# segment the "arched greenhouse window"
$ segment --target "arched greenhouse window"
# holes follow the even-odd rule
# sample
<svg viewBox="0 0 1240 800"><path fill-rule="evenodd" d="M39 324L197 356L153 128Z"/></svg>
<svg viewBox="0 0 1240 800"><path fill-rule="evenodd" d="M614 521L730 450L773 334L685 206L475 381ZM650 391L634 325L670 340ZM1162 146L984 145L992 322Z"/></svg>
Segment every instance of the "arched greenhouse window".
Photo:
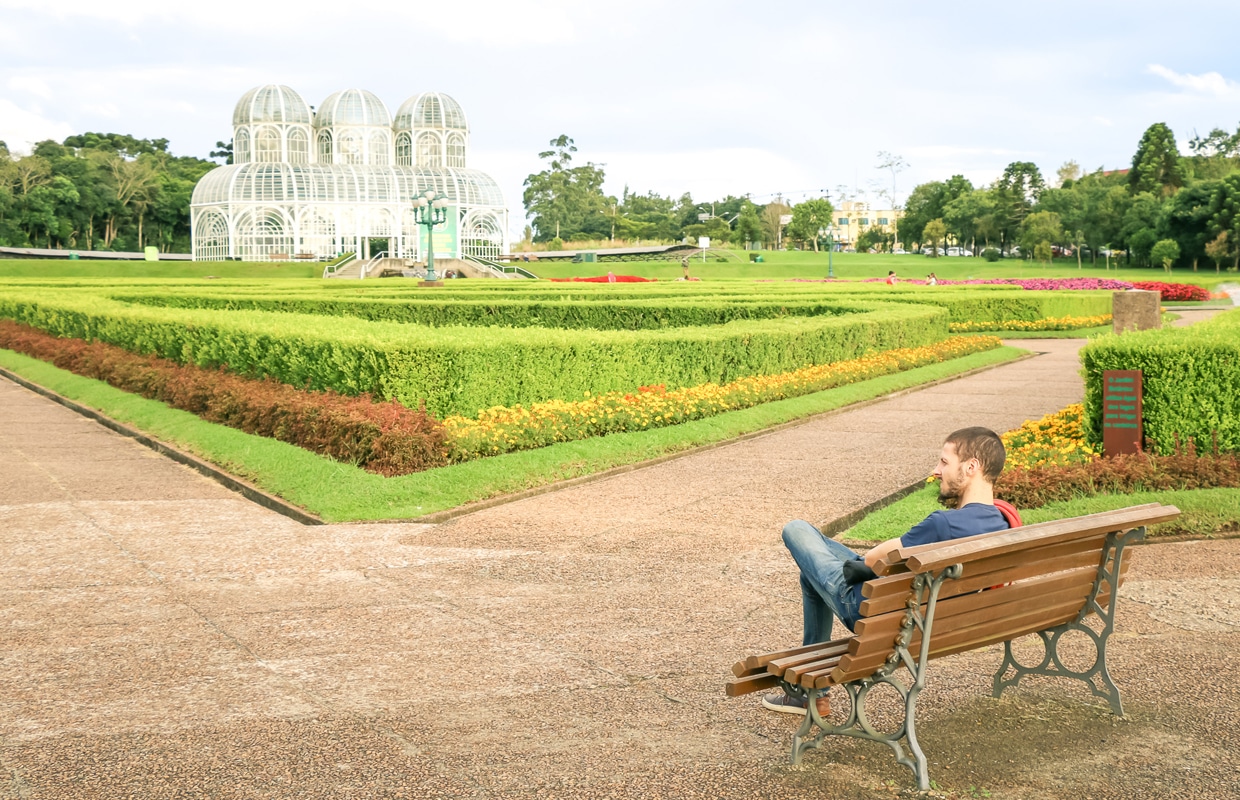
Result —
<svg viewBox="0 0 1240 800"><path fill-rule="evenodd" d="M396 139L396 164L399 166L412 166L412 151L411 138L409 132L400 132Z"/></svg>
<svg viewBox="0 0 1240 800"><path fill-rule="evenodd" d="M442 156L439 137L432 133L422 133L417 140L417 166L424 167L437 167L442 166Z"/></svg>
<svg viewBox="0 0 1240 800"><path fill-rule="evenodd" d="M229 238L227 221L223 215L214 211L206 211L198 219L195 231L194 254L196 260L223 260L228 258L229 252Z"/></svg>
<svg viewBox="0 0 1240 800"><path fill-rule="evenodd" d="M282 161L280 134L274 127L265 126L260 128L255 135L254 144L254 161L259 162L278 162Z"/></svg>
<svg viewBox="0 0 1240 800"><path fill-rule="evenodd" d="M250 152L250 138L247 130L243 128L236 132L234 144L234 163L239 164L249 163L251 159Z"/></svg>
<svg viewBox="0 0 1240 800"><path fill-rule="evenodd" d="M338 148L340 156L339 163L351 165L360 165L364 163L364 157L361 138L352 132L345 132L338 137Z"/></svg>
<svg viewBox="0 0 1240 800"><path fill-rule="evenodd" d="M465 149L465 145L464 138L458 134L452 134L448 136L447 147L447 167L463 168L466 166Z"/></svg>
<svg viewBox="0 0 1240 800"><path fill-rule="evenodd" d="M333 164L332 137L330 131L320 131L317 138L318 146L318 162L322 164Z"/></svg>
<svg viewBox="0 0 1240 800"><path fill-rule="evenodd" d="M287 162L293 164L306 164L310 162L309 153L309 142L306 133L302 130L294 128L288 134L288 155Z"/></svg>
<svg viewBox="0 0 1240 800"><path fill-rule="evenodd" d="M382 131L375 131L370 134L368 145L369 153L369 163L373 165L386 166L391 163L390 146L390 140L387 133Z"/></svg>

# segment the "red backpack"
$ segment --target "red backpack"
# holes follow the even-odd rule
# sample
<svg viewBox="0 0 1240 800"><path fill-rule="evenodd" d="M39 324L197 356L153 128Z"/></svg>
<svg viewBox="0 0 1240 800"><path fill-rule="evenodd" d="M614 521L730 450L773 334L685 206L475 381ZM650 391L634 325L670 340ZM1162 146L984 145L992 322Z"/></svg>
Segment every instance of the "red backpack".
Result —
<svg viewBox="0 0 1240 800"><path fill-rule="evenodd" d="M1010 528L1022 527L1023 523L1017 509L1007 501L999 499L995 499L994 504L1008 522Z"/></svg>

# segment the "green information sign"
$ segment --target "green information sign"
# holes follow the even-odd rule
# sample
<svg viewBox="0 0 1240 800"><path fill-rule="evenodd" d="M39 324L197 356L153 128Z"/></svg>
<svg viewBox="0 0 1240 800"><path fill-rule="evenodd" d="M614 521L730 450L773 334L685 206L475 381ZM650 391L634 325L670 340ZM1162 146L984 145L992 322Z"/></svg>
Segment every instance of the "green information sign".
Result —
<svg viewBox="0 0 1240 800"><path fill-rule="evenodd" d="M1105 370L1103 374L1103 449L1106 456L1136 453L1141 449L1143 434L1142 405L1142 372L1138 370Z"/></svg>

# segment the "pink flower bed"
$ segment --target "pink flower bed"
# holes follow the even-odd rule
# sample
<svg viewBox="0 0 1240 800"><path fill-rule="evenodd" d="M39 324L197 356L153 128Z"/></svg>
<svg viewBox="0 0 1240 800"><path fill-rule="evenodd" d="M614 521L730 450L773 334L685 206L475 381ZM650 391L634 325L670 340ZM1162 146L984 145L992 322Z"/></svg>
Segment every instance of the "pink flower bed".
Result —
<svg viewBox="0 0 1240 800"><path fill-rule="evenodd" d="M618 275L612 276L605 275L601 276L564 278L551 278L551 282L576 282L607 283L611 282L622 283L649 282L658 281L654 278L646 278L638 276L626 275Z"/></svg>

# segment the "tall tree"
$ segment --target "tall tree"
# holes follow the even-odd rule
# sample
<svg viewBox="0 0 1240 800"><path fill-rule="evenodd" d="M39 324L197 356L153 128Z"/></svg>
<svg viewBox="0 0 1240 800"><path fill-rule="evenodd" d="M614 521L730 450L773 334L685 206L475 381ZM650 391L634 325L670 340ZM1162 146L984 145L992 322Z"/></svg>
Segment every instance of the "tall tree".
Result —
<svg viewBox="0 0 1240 800"><path fill-rule="evenodd" d="M589 162L582 166L572 167L573 155L577 150L572 139L565 134L549 142L552 149L540 152L538 157L547 161L547 169L526 177L523 200L527 215L532 218L536 241L543 242L556 238L566 239L582 235L605 239L610 232L611 222L604 210L608 203L602 192L604 173L602 166Z"/></svg>
<svg viewBox="0 0 1240 800"><path fill-rule="evenodd" d="M787 228L788 235L795 240L802 242L812 242L814 250L818 251L819 231L830 226L834 209L831 203L825 198L804 200L792 208L792 220Z"/></svg>
<svg viewBox="0 0 1240 800"><path fill-rule="evenodd" d="M938 244L944 241L947 231L946 225L942 219L933 219L926 224L922 232L921 238L923 243L928 243L930 250L929 256L933 257L938 257Z"/></svg>
<svg viewBox="0 0 1240 800"><path fill-rule="evenodd" d="M764 234L763 239L772 249L778 249L782 244L782 237L784 224L783 219L792 213L792 208L778 199L763 206L760 215Z"/></svg>
<svg viewBox="0 0 1240 800"><path fill-rule="evenodd" d="M1132 194L1148 192L1163 196L1171 194L1184 184L1180 154L1171 129L1164 123L1155 123L1145 130L1134 156L1129 176L1129 186Z"/></svg>
<svg viewBox="0 0 1240 800"><path fill-rule="evenodd" d="M1015 239L1026 216L1030 213L1045 187L1045 183L1038 167L1031 162L1012 162L1005 169L1002 175L995 185L997 214L1005 247Z"/></svg>

